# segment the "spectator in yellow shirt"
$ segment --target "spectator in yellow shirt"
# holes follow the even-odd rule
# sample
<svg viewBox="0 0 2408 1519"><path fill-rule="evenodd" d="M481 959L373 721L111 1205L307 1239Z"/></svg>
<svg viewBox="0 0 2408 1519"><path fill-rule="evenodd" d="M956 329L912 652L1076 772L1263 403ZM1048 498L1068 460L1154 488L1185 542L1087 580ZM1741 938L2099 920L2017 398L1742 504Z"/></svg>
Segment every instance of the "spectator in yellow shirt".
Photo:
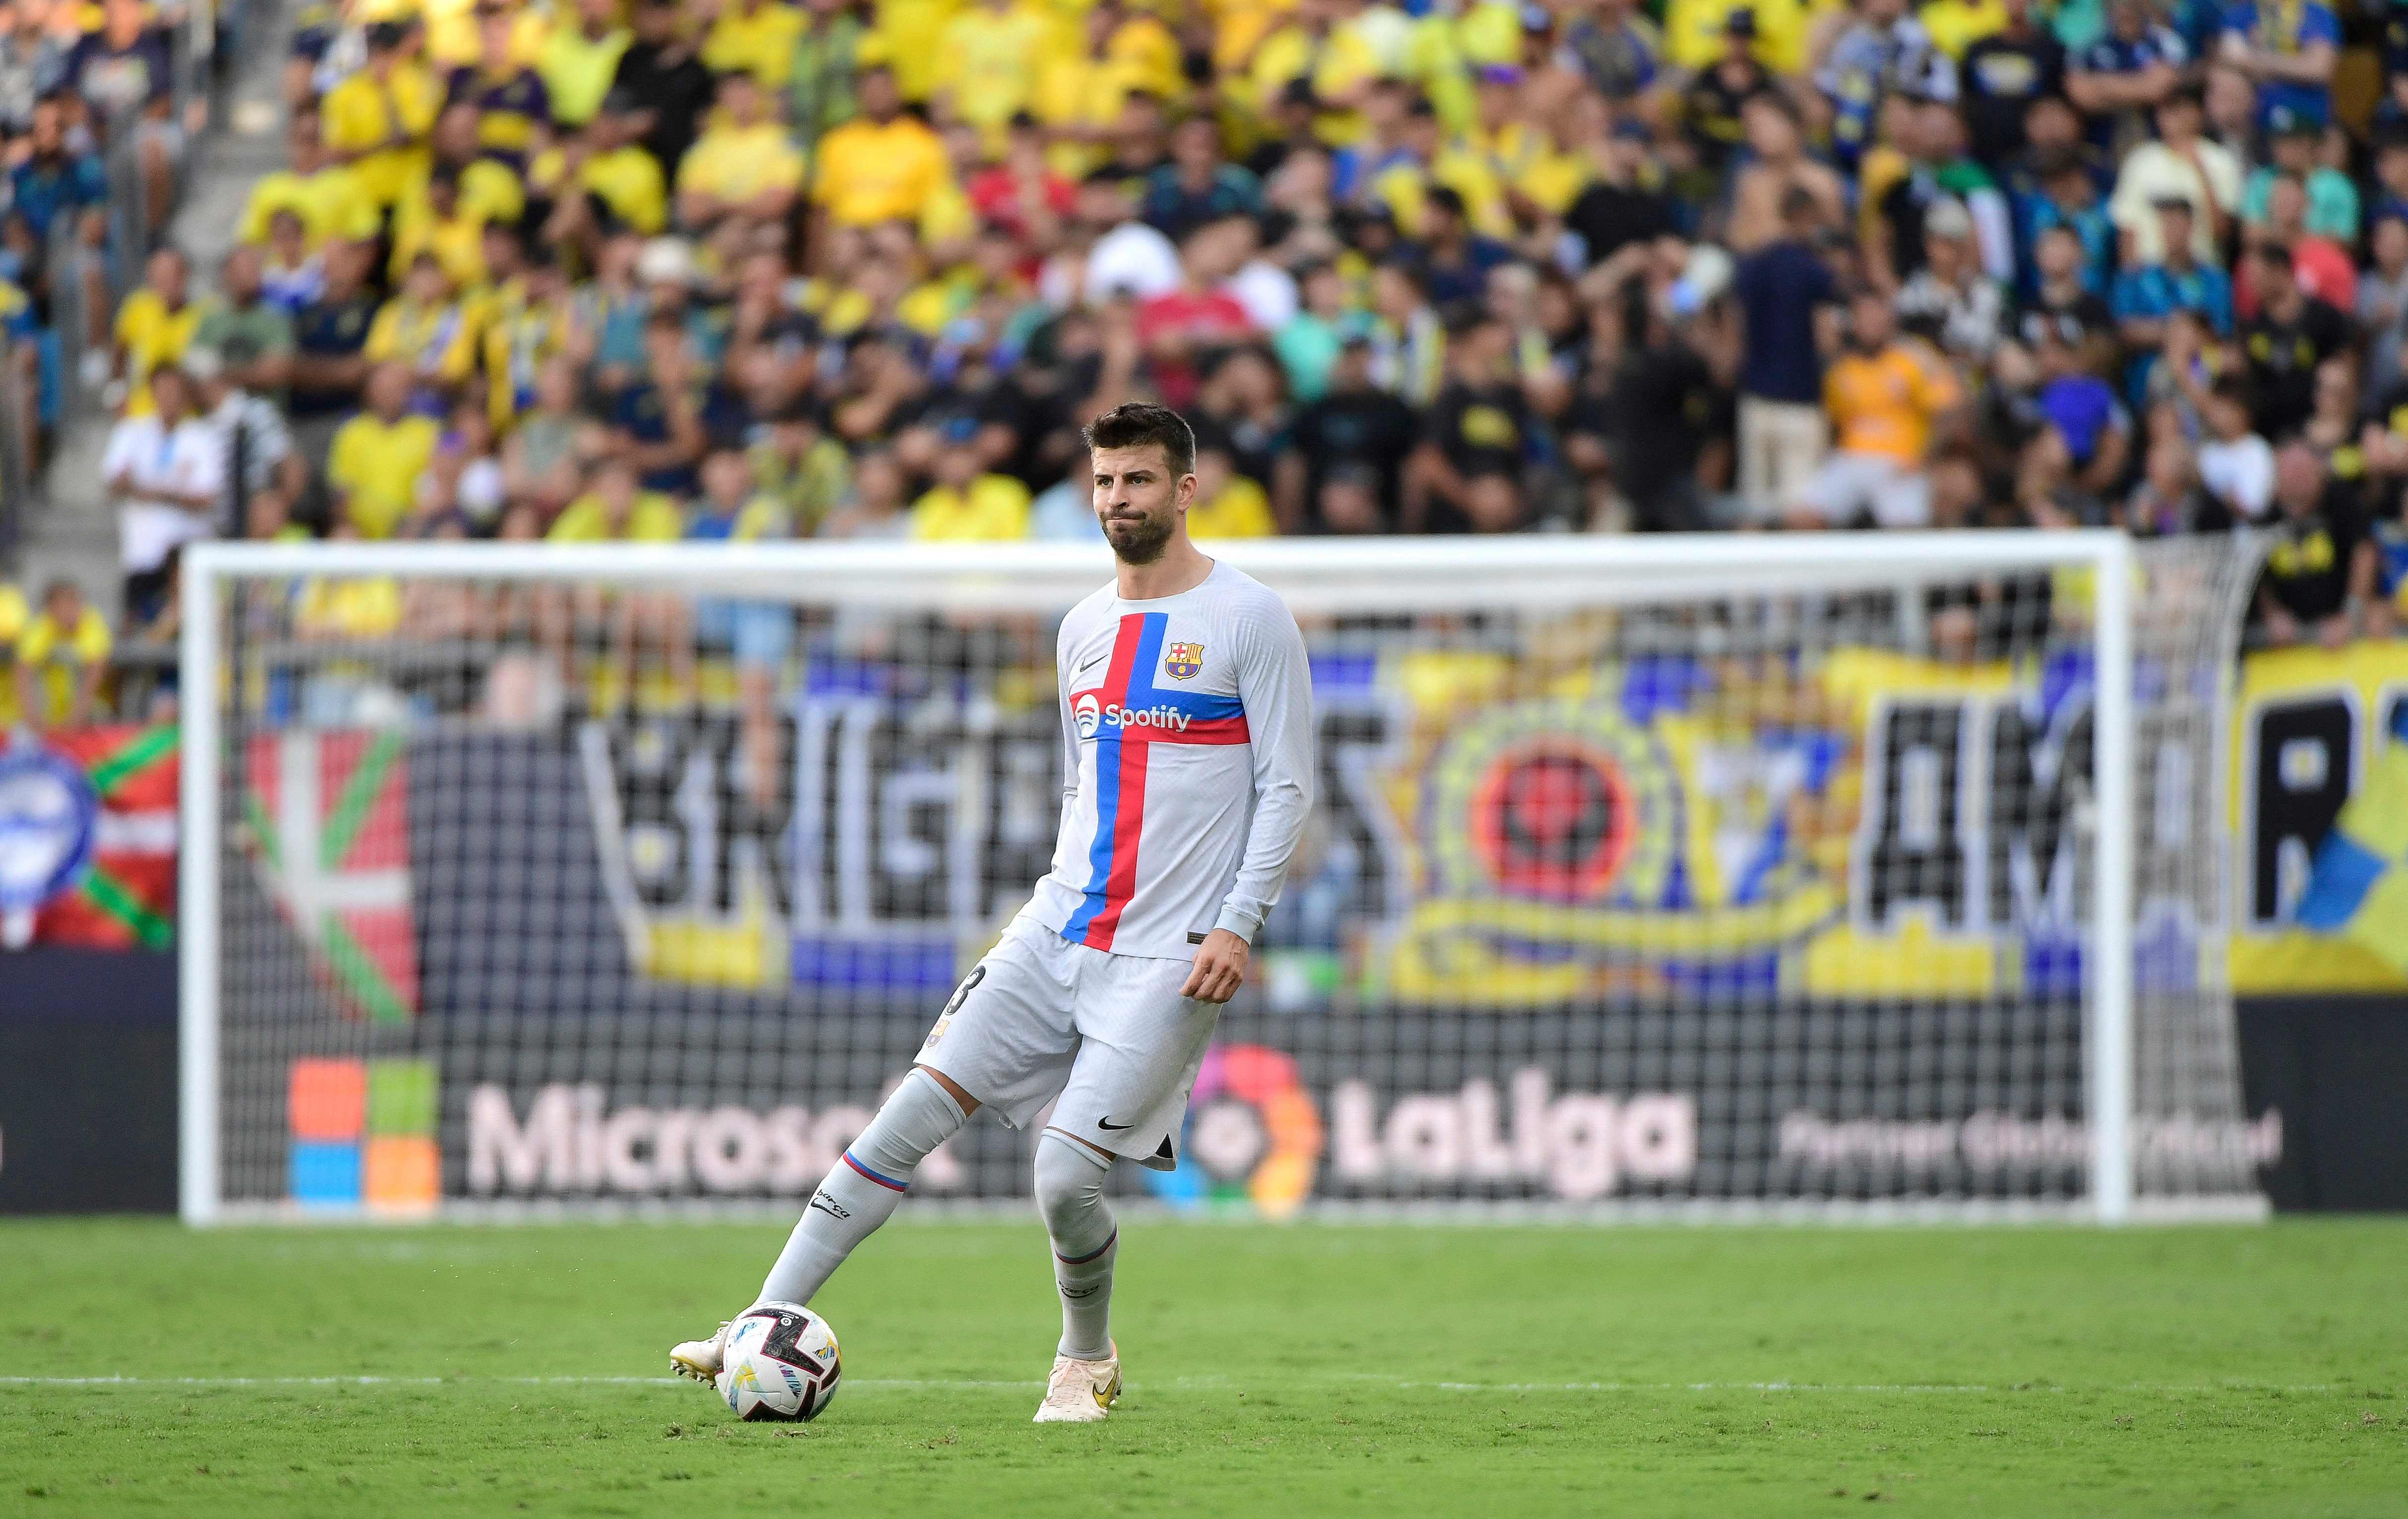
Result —
<svg viewBox="0 0 2408 1519"><path fill-rule="evenodd" d="M1808 35L1813 21L1837 7L1836 0L1670 0L1664 12L1663 36L1670 62L1692 74L1711 68L1723 52L1732 13L1744 9L1752 13L1756 39L1756 57L1777 77L1803 75L1808 62Z"/></svg>
<svg viewBox="0 0 2408 1519"><path fill-rule="evenodd" d="M554 24L537 60L537 70L546 87L553 124L563 130L576 130L592 119L613 82L621 58L634 40L632 33L621 23L619 0L577 0L574 25Z"/></svg>
<svg viewBox="0 0 2408 1519"><path fill-rule="evenodd" d="M166 246L152 253L146 266L146 284L128 294L120 308L115 328L117 350L115 370L129 387L124 406L124 416L148 416L154 408L148 383L150 375L157 368L179 362L191 344L205 312L205 306L189 298L189 263L181 251Z"/></svg>
<svg viewBox="0 0 2408 1519"><path fill-rule="evenodd" d="M239 239L251 243L267 242L276 212L290 209L299 218L309 248L315 250L330 237L356 240L374 238L379 227L378 210L351 170L337 162L322 143L321 116L314 108L295 108L287 132L287 167L262 176L252 186L238 230Z"/></svg>
<svg viewBox="0 0 2408 1519"><path fill-rule="evenodd" d="M650 237L666 229L668 209L667 186L657 160L639 144L638 104L623 92L614 90L584 129L537 157L529 170L529 184L554 207L543 234L555 247L573 243L584 248L590 264L607 236L624 228Z"/></svg>
<svg viewBox="0 0 2408 1519"><path fill-rule="evenodd" d="M1921 7L1918 17L1934 46L1953 60L1961 62L1967 50L1975 42L2003 30L2008 21L2003 0L1932 0Z"/></svg>
<svg viewBox="0 0 2408 1519"><path fill-rule="evenodd" d="M12 669L15 645L33 615L32 609L22 592L14 584L0 580L0 669ZM17 721L17 695L15 676L11 673L7 680L0 680L0 732L13 726Z"/></svg>
<svg viewBox="0 0 2408 1519"><path fill-rule="evenodd" d="M1031 89L1049 59L1066 50L1063 30L1054 18L1025 0L983 0L953 17L939 39L936 79L939 103L950 103L953 112L980 130L992 146L997 145L1002 125L1029 103Z"/></svg>
<svg viewBox="0 0 2408 1519"><path fill-rule="evenodd" d="M350 166L373 205L380 211L396 205L424 173L428 139L441 103L441 92L426 69L407 55L407 28L398 22L381 21L367 28L367 64L329 90L322 104L324 139L336 157Z"/></svg>
<svg viewBox="0 0 2408 1519"><path fill-rule="evenodd" d="M404 281L421 254L433 257L453 287L468 291L483 283L487 273L481 247L484 219L463 208L459 173L447 164L433 168L423 193L402 203L394 219L389 276L396 281Z"/></svg>
<svg viewBox="0 0 2408 1519"><path fill-rule="evenodd" d="M413 508L416 481L433 456L439 431L434 419L407 410L414 379L408 365L385 361L371 370L364 394L368 408L344 423L335 436L327 467L327 480L334 493L335 519L353 524L366 538L389 538Z"/></svg>
<svg viewBox="0 0 2408 1519"><path fill-rule="evenodd" d="M1365 126L1359 107L1383 69L1376 52L1356 28L1339 24L1339 0L1299 0L1290 22L1266 37L1250 64L1250 104L1258 115L1268 119L1291 80L1308 79L1323 109L1314 125L1323 142L1335 148L1351 144L1362 137Z"/></svg>
<svg viewBox="0 0 2408 1519"><path fill-rule="evenodd" d="M665 652L673 667L691 667L691 620L685 597L673 595L629 593L616 595L583 585L567 595L552 590L538 596L538 636L561 662L565 678L575 681L570 646L576 625L608 620L618 695L623 701L632 696L638 642L650 642ZM673 542L683 537L683 520L677 503L666 494L640 490L637 466L624 458L611 458L595 469L589 490L568 505L545 536L552 542L577 544Z"/></svg>
<svg viewBox="0 0 2408 1519"><path fill-rule="evenodd" d="M1145 15L1130 16L1115 0L1107 0L1087 14L1084 50L1061 48L1047 59L1031 95L1029 108L1053 132L1046 158L1055 172L1076 180L1102 165L1110 156L1108 142L1126 97L1134 92L1172 99L1183 89L1178 46L1159 21Z"/></svg>
<svg viewBox="0 0 2408 1519"><path fill-rule="evenodd" d="M458 211L481 222L519 221L525 208L526 186L521 163L487 151L481 144L479 109L466 101L449 105L438 114L433 135L431 159L426 176L405 200L404 209L420 197L437 171L449 169L458 179Z"/></svg>
<svg viewBox="0 0 2408 1519"><path fill-rule="evenodd" d="M466 381L476 359L476 332L467 313L453 296L451 282L437 253L423 248L414 257L400 293L380 308L366 339L363 354L373 363L398 361L407 366L416 387L415 399L430 409L439 408L444 398Z"/></svg>
<svg viewBox="0 0 2408 1519"><path fill-rule="evenodd" d="M1197 494L1187 512L1186 528L1192 538L1242 538L1276 536L1278 528L1266 494L1259 482L1236 473L1230 454L1216 445L1200 446L1196 456Z"/></svg>
<svg viewBox="0 0 2408 1519"><path fill-rule="evenodd" d="M892 64L902 98L924 104L936 92L938 49L933 45L953 15L962 7L963 0L882 0L875 6L876 26L872 36L865 42L857 56L862 64Z"/></svg>
<svg viewBox="0 0 2408 1519"><path fill-rule="evenodd" d="M956 443L939 451L935 466L936 484L917 500L910 509L910 537L918 541L995 541L1022 539L1027 536L1031 496L1025 486L1011 476L982 472L982 461L974 446Z"/></svg>
<svg viewBox="0 0 2408 1519"><path fill-rule="evenodd" d="M788 0L729 0L722 7L700 50L701 61L715 73L749 72L766 91L782 91L791 78L797 42L807 26L800 6Z"/></svg>
<svg viewBox="0 0 2408 1519"><path fill-rule="evenodd" d="M78 726L94 721L98 692L113 646L106 620L85 600L79 584L62 578L46 586L40 613L26 621L15 637L16 652L14 681L19 721L37 731L53 726ZM0 587L0 592L16 598L20 614L24 604L12 588Z"/></svg>
<svg viewBox="0 0 2408 1519"><path fill-rule="evenodd" d="M893 71L882 64L864 67L855 78L861 115L822 138L812 197L837 226L864 227L889 221L916 222L952 175L944 148L937 135L918 120L900 114L901 100Z"/></svg>
<svg viewBox="0 0 2408 1519"><path fill-rule="evenodd" d="M403 592L399 580L392 576L322 576L311 578L303 583L293 613L294 630L300 638L346 641L391 638L400 630ZM356 523L345 521L335 523L328 536L336 541L357 541L362 536Z"/></svg>
<svg viewBox="0 0 2408 1519"><path fill-rule="evenodd" d="M687 225L700 229L729 214L757 223L780 222L791 208L801 186L804 165L770 109L769 98L752 74L734 72L722 78L718 97L722 113L685 154L677 173L678 209Z"/></svg>
<svg viewBox="0 0 2408 1519"><path fill-rule="evenodd" d="M1876 290L1859 292L1850 305L1848 349L1826 370L1825 406L1834 436L1834 448L1787 508L1793 526L1844 526L1866 511L1882 527L1916 528L1931 525L1928 466L1934 446L1963 397L1946 365L1930 351L1899 339L1893 306Z"/></svg>
<svg viewBox="0 0 2408 1519"><path fill-rule="evenodd" d="M640 490L637 467L623 459L611 459L597 468L586 492L573 500L547 531L547 539L558 543L675 542L683 537L683 520L676 500L664 494Z"/></svg>

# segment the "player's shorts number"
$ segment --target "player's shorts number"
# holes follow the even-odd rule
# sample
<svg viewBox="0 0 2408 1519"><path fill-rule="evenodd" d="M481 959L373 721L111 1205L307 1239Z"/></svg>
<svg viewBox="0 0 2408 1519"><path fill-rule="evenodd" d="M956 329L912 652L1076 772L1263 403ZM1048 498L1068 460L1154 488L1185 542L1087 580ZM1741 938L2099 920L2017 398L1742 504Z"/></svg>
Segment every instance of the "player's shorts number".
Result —
<svg viewBox="0 0 2408 1519"><path fill-rule="evenodd" d="M949 1029L954 1014L969 994L983 979L985 967L982 963L975 967L952 996L934 1023L923 1045L924 1052L933 1049L943 1038Z"/></svg>
<svg viewBox="0 0 2408 1519"><path fill-rule="evenodd" d="M985 968L982 963L975 967L952 996L940 1013L939 1020L949 1018L959 1010L968 996L983 979Z"/></svg>

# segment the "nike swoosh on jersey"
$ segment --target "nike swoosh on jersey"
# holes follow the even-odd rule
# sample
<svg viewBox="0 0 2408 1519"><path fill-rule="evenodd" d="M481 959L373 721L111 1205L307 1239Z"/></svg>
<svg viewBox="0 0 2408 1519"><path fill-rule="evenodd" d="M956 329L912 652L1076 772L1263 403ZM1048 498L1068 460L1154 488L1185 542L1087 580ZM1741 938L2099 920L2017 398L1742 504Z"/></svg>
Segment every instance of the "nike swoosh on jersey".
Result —
<svg viewBox="0 0 2408 1519"><path fill-rule="evenodd" d="M1104 1130L1111 1131L1126 1130L1134 1125L1130 1124L1113 1124L1108 1118L1098 1119L1098 1127Z"/></svg>
<svg viewBox="0 0 2408 1519"><path fill-rule="evenodd" d="M1082 674L1110 657L1110 650L1094 657L1074 668L1073 675Z"/></svg>

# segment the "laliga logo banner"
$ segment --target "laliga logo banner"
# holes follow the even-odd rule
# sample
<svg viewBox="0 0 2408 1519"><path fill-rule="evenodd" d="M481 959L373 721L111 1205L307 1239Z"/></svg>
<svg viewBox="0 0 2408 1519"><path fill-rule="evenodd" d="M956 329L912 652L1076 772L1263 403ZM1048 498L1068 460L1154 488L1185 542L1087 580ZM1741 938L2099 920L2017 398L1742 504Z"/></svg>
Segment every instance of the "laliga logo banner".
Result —
<svg viewBox="0 0 2408 1519"><path fill-rule="evenodd" d="M1265 1046L1235 1043L1209 1050L1193 1094L1177 1170L1147 1173L1148 1187L1159 1198L1181 1204L1249 1203L1269 1219L1292 1217L1316 1191L1374 1196L1450 1196L1473 1190L1536 1191L1567 1201L1598 1201L1633 1183L1685 1183L1695 1176L1698 1152L1697 1105L1689 1096L1657 1093L1618 1098L1596 1093L1553 1093L1550 1073L1536 1065L1512 1072L1501 1097L1496 1082L1475 1078L1455 1092L1400 1094L1383 1111L1373 1085L1358 1078L1340 1081L1330 1095L1328 1130L1291 1056Z"/></svg>
<svg viewBox="0 0 2408 1519"><path fill-rule="evenodd" d="M1295 1058L1282 1052L1254 1044L1213 1045L1208 1050L1190 1096L1188 1119L1175 1171L1144 1173L1154 1195L1175 1203L1251 1201L1267 1218L1291 1217L1312 1193L1326 1138L1319 1112L1301 1082Z"/></svg>

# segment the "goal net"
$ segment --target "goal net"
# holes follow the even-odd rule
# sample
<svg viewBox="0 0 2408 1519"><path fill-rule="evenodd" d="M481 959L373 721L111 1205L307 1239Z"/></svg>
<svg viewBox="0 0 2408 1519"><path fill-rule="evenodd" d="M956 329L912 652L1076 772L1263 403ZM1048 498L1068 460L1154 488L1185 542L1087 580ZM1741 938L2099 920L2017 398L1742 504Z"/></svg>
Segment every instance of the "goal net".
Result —
<svg viewBox="0 0 2408 1519"><path fill-rule="evenodd" d="M2241 537L2133 546L2116 534L2031 533L1262 542L1216 548L1288 599L1312 654L1319 796L1285 889L1200 1072L1178 1169L1115 1181L1167 1206L1285 1214L1441 1207L1569 1217L1657 1212L2122 1216L2253 1211L2272 1137L2243 1112L2226 953L2225 739L2240 618L2257 561ZM925 1031L1048 865L1064 777L1052 650L1060 614L1110 573L1093 549L841 543L583 547L197 545L185 560L182 1202L188 1218L658 1211L800 1199L908 1068ZM920 1171L918 1196L1001 1200L1026 1191L1030 1140L982 1116Z"/></svg>

